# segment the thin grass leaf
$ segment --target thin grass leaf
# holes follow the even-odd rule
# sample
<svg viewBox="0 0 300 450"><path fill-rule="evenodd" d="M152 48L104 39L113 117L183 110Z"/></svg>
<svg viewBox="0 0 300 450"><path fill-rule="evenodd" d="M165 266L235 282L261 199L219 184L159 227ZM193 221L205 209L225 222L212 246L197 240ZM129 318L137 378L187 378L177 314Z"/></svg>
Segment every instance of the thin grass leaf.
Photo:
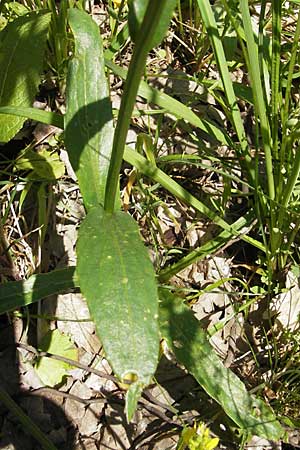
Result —
<svg viewBox="0 0 300 450"><path fill-rule="evenodd" d="M51 440L41 430L35 423L22 409L4 389L0 385L0 401L7 409L19 422L23 426L27 433L31 435L39 444L43 450L58 450Z"/></svg>
<svg viewBox="0 0 300 450"><path fill-rule="evenodd" d="M208 120L201 118L197 115L188 107L179 101L149 85L141 79L138 90L138 94L149 102L155 104L168 111L172 115L181 120L185 120L191 125L204 131L209 135L214 137L216 140L225 145L234 146L234 145L228 134ZM126 79L127 74L127 70L120 67L112 62L106 59L105 63L108 68L123 79Z"/></svg>
<svg viewBox="0 0 300 450"><path fill-rule="evenodd" d="M24 107L14 105L8 106L0 107L0 114L7 114L21 117L30 119L47 124L55 126L62 129L64 128L64 116L53 112L40 110L36 108L28 107Z"/></svg>
<svg viewBox="0 0 300 450"><path fill-rule="evenodd" d="M77 275L75 271L75 267L69 267L69 268L57 270L44 274L33 275L26 280L10 282L0 285L0 296L1 300L0 305L0 314L1 314L19 307L27 306L51 295L62 293L80 286L79 285Z"/></svg>
<svg viewBox="0 0 300 450"><path fill-rule="evenodd" d="M219 250L234 241L233 235L227 231L223 231L216 236L205 244L193 250L187 255L181 259L171 266L161 270L158 275L158 280L162 283L168 281L171 277L175 275L190 265L203 259L208 256L212 256L214 254ZM252 214L247 214L246 216L242 217L235 222L232 226L234 227L235 231L240 233L240 238L236 239L242 239L244 233L248 233L251 226L252 218Z"/></svg>
<svg viewBox="0 0 300 450"><path fill-rule="evenodd" d="M237 101L230 75L221 38L219 34L212 8L210 4L209 0L197 0L201 15L204 23L213 48L219 71L222 79L223 85L227 100L230 114L231 114L233 124L239 140L240 148L240 156L243 157L248 169L249 174L253 181L255 177L254 171L252 167L252 159L249 150L248 144Z"/></svg>
<svg viewBox="0 0 300 450"><path fill-rule="evenodd" d="M266 107L264 100L264 93L260 76L260 68L258 54L258 46L254 38L254 34L249 9L249 5L247 0L239 0L244 28L249 60L249 65L248 67L253 94L255 112L260 122L260 128L262 137L266 163L266 170L268 186L268 195L271 200L275 199L275 189L273 173L273 165L271 148L272 146L270 124L267 116Z"/></svg>
<svg viewBox="0 0 300 450"><path fill-rule="evenodd" d="M153 165L142 156L129 147L126 147L124 155L124 159L138 169L139 171L148 176L160 184L177 198L178 198L187 204L193 207L229 233L232 236L240 236L240 231L236 230L234 224L230 225L228 223L191 194L176 182L169 176L157 167ZM265 248L262 243L246 235L242 235L241 239L260 249L261 251L265 252Z"/></svg>
<svg viewBox="0 0 300 450"><path fill-rule="evenodd" d="M272 145L273 157L278 160L278 134L280 111L280 106L281 88L280 83L281 43L281 30L282 2L277 0L272 0L272 57L271 80L271 93L272 91L271 100L272 128L272 138L273 140Z"/></svg>

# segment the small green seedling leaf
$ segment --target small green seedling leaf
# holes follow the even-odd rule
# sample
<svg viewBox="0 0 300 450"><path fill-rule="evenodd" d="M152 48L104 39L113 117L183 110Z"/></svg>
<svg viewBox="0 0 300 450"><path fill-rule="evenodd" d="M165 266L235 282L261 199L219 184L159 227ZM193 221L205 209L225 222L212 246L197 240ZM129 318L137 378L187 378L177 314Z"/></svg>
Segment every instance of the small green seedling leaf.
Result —
<svg viewBox="0 0 300 450"><path fill-rule="evenodd" d="M159 347L158 310L158 296L154 270L145 247L142 242L137 225L133 219L126 213L119 211L112 214L105 211L101 206L89 211L80 228L77 246L78 264L78 273L81 290L86 299L107 357L114 371L121 381L125 380L129 373L136 375L136 383L143 386L148 385L157 367ZM134 401L134 387L130 395L130 406ZM132 416L132 409L129 405L128 414Z"/></svg>
<svg viewBox="0 0 300 450"><path fill-rule="evenodd" d="M144 19L145 15L149 2L149 0L128 0L129 9L128 18L130 35L133 41L136 42L140 39L141 26ZM169 25L177 0L168 0L162 14L160 19L157 24L156 30L153 36L149 50L157 45L161 42L165 35Z"/></svg>
<svg viewBox="0 0 300 450"><path fill-rule="evenodd" d="M182 299L177 298L165 289L160 289L161 302L160 313L160 323L161 335L166 341L169 347L174 353L177 359L188 370L211 397L220 404L226 413L240 428L248 433L277 441L283 434L283 430L270 408L261 400L249 394L241 380L230 370L224 366L207 339L206 334L189 308L183 304Z"/></svg>
<svg viewBox="0 0 300 450"><path fill-rule="evenodd" d="M43 148L38 152L34 151L29 148L24 151L17 160L14 167L18 170L30 171L32 172L31 179L37 179L50 181L59 179L64 175L65 169L64 163L59 159L57 152L49 152L47 149Z"/></svg>
<svg viewBox="0 0 300 450"><path fill-rule="evenodd" d="M51 354L60 356L77 361L78 357L78 352L71 340L65 335L61 334L59 330L55 330L49 332L43 337L39 346L40 350ZM67 375L67 371L73 366L63 361L54 360L49 357L40 357L36 365L35 369L39 377L44 384L52 387L57 385L62 382L64 377Z"/></svg>
<svg viewBox="0 0 300 450"><path fill-rule="evenodd" d="M7 25L3 32L3 38L0 42L0 106L7 106L11 105L16 106L31 107L40 82L40 77L43 67L43 59L47 37L47 33L51 18L51 13L39 12L33 12L23 16L19 17ZM23 125L25 119L14 115L6 115L0 114L0 142L6 142L13 138Z"/></svg>
<svg viewBox="0 0 300 450"><path fill-rule="evenodd" d="M69 22L75 41L75 50L73 58L69 64L67 83L67 107L65 119L65 141L71 164L77 176L81 192L87 209L93 206L104 203L104 198L107 174L110 160L113 137L113 120L112 109L105 72L102 41L98 27L91 17L86 13L78 9L69 9Z"/></svg>

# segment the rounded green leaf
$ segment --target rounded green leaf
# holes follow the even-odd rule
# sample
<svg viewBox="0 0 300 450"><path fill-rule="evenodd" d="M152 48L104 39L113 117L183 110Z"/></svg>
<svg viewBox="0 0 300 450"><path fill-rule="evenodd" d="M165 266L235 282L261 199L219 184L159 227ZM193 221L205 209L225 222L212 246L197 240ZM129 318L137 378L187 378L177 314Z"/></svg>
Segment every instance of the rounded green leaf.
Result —
<svg viewBox="0 0 300 450"><path fill-rule="evenodd" d="M117 376L122 380L127 373L136 374L138 382L143 385L148 385L157 367L159 345L158 312L158 297L154 271L146 249L141 240L137 224L128 214L119 211L112 214L104 211L103 207L96 207L89 211L80 228L77 246L79 283L83 294L87 300L91 315L94 320L108 360Z"/></svg>

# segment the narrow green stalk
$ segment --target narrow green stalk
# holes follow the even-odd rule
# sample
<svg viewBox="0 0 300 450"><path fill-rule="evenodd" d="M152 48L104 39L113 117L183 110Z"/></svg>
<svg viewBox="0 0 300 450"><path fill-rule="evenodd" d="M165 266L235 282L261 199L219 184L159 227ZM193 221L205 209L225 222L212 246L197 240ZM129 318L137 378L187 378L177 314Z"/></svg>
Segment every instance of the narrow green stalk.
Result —
<svg viewBox="0 0 300 450"><path fill-rule="evenodd" d="M178 0L177 4L177 8L179 24L180 35L182 38L184 33L183 26L183 21L181 5L181 0Z"/></svg>
<svg viewBox="0 0 300 450"><path fill-rule="evenodd" d="M252 165L252 161L246 136L237 101L229 71L224 51L223 46L213 12L209 0L197 0L201 15L212 45L226 96L234 127L238 137L241 151L240 155L245 163L252 182L255 180L255 174Z"/></svg>
<svg viewBox="0 0 300 450"><path fill-rule="evenodd" d="M298 14L297 23L291 53L288 72L287 84L285 92L284 103L284 113L282 119L283 125L283 131L286 130L286 123L288 119L290 102L291 96L291 90L293 77L295 66L297 54L299 46L300 32L300 14Z"/></svg>
<svg viewBox="0 0 300 450"><path fill-rule="evenodd" d="M24 412L16 403L5 391L5 390L0 387L0 400L6 407L20 422L26 431L26 432L31 434L39 443L42 449L47 450L57 450L57 448L29 417Z"/></svg>
<svg viewBox="0 0 300 450"><path fill-rule="evenodd" d="M136 99L137 92L146 63L146 59L151 46L152 39L161 15L168 1L169 0L153 0L149 2L141 27L139 39L135 46L130 64L122 98L118 119L115 131L111 159L108 173L104 206L105 210L112 213L114 210L119 175L121 167L128 129L129 129L132 113Z"/></svg>
<svg viewBox="0 0 300 450"><path fill-rule="evenodd" d="M286 87L284 101L284 105L282 117L282 133L283 137L280 155L280 168L285 167L287 158L287 148L288 136L287 123L289 115L289 110L290 104L292 83L295 67L299 44L300 36L300 13L298 16L294 39L292 47L290 60L288 68L287 86ZM279 177L279 190L278 198L280 198L279 196L282 192L282 188L284 183L284 173L280 172Z"/></svg>
<svg viewBox="0 0 300 450"><path fill-rule="evenodd" d="M173 276L190 265L203 259L208 256L211 256L217 252L221 249L231 244L235 241L241 239L245 228L247 228L247 232L251 226L248 229L249 221L251 224L251 216L247 217L242 217L235 222L233 226L237 231L240 230L241 237L233 237L232 234L227 231L223 231L216 237L200 247L192 251L187 255L182 258L177 262L170 266L160 271L158 277L159 282L163 283L169 280Z"/></svg>
<svg viewBox="0 0 300 450"><path fill-rule="evenodd" d="M248 66L253 94L255 111L260 120L260 124L266 163L266 170L268 186L268 194L271 200L275 200L275 188L273 172L273 165L271 149L271 137L270 126L266 112L266 106L264 100L264 94L260 76L258 52L258 47L255 42L248 2L247 0L239 0L243 23L244 27L249 58L249 68Z"/></svg>
<svg viewBox="0 0 300 450"><path fill-rule="evenodd" d="M293 168L291 173L287 181L287 184L282 196L280 212L279 211L278 225L280 226L283 222L285 218L285 210L287 207L289 203L291 197L295 188L296 183L298 179L300 171L300 147L298 147L295 152L295 155Z"/></svg>
<svg viewBox="0 0 300 450"><path fill-rule="evenodd" d="M265 22L266 6L267 0L263 0L262 2L261 0L261 7L259 20L258 41L258 46L259 60L260 64L261 74L263 74L263 60L264 52L263 54L264 42L264 28Z"/></svg>
<svg viewBox="0 0 300 450"><path fill-rule="evenodd" d="M199 200L187 191L164 172L149 162L141 155L129 147L126 146L124 158L128 163L136 167L139 171L148 176L161 185L178 199L191 206L196 210L207 217L213 222L220 227L231 234L231 236L239 236L244 241L264 252L267 250L262 243L242 232L240 228L238 229L235 228L236 223L240 225L239 221L233 224L229 224L217 214L205 205Z"/></svg>
<svg viewBox="0 0 300 450"><path fill-rule="evenodd" d="M281 0L272 0L272 64L271 87L272 94L271 99L272 130L273 146L273 157L278 160L278 139L279 117L280 95L280 61L281 39L281 6L282 8Z"/></svg>

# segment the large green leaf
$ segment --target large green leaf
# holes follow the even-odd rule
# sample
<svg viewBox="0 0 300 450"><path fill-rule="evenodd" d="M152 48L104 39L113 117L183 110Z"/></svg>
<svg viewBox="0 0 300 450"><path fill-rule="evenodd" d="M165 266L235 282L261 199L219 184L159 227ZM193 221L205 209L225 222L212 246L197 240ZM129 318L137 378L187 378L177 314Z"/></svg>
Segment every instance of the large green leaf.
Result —
<svg viewBox="0 0 300 450"><path fill-rule="evenodd" d="M128 214L119 211L112 214L105 211L101 206L89 211L80 228L77 246L78 264L78 273L81 290L86 299L108 359L116 375L122 380L128 374L136 374L138 384L147 385L155 371L157 365L159 345L158 314L158 297L154 271L146 249L141 240L137 224Z"/></svg>
<svg viewBox="0 0 300 450"><path fill-rule="evenodd" d="M43 58L47 36L47 32L51 18L51 13L46 12L34 12L25 16L19 17L7 25L3 39L0 43L0 106L7 106L12 105L26 107L31 107L40 82L40 77L43 67ZM0 142L6 142L13 138L23 125L25 119L14 115L4 115L0 114Z"/></svg>
<svg viewBox="0 0 300 450"><path fill-rule="evenodd" d="M220 404L226 413L239 427L253 435L257 435L277 441L283 434L283 430L269 407L262 401L249 394L241 380L230 370L224 366L207 339L205 331L201 327L199 321L195 318L191 310L183 304L182 299L177 298L165 289L161 289L160 296L162 300L159 313L161 334L175 354L177 359L195 378L208 394Z"/></svg>
<svg viewBox="0 0 300 450"><path fill-rule="evenodd" d="M111 152L113 136L113 117L107 82L105 75L102 40L97 25L86 12L76 9L70 9L68 18L75 40L75 49L74 56L69 65L67 83L67 107L65 119L65 142L73 168L76 173L86 208L103 204L106 181Z"/></svg>
<svg viewBox="0 0 300 450"><path fill-rule="evenodd" d="M140 33L143 20L144 20L145 14L149 5L149 0L128 0L129 7L129 11L128 18L130 34L133 41L136 42L140 37ZM177 0L167 0L159 21L157 23L156 29L152 36L151 45L149 46L149 50L154 47L158 45L164 37L169 25Z"/></svg>

